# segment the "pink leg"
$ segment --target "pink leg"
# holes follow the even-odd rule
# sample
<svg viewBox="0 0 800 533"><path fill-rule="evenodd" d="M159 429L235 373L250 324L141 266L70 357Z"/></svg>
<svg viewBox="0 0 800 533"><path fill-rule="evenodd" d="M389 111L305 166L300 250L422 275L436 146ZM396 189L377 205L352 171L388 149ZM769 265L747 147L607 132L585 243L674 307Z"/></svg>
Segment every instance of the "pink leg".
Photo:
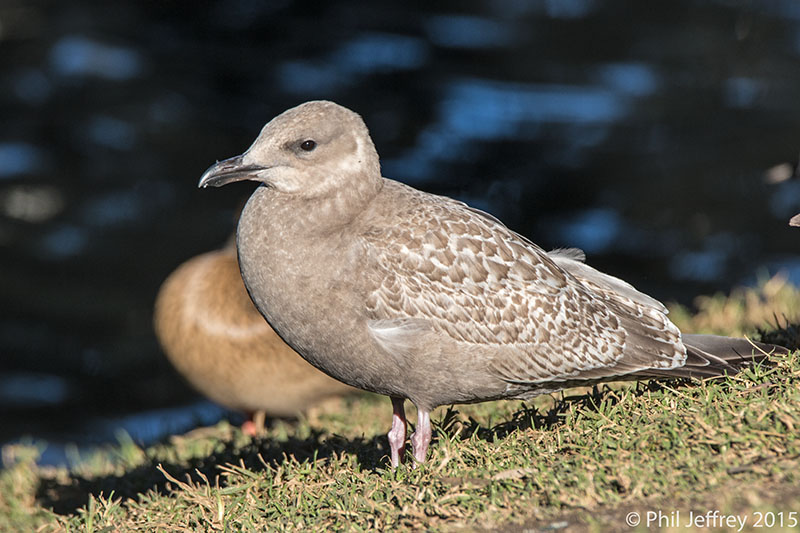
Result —
<svg viewBox="0 0 800 533"><path fill-rule="evenodd" d="M244 434L252 437L256 437L257 432L256 432L254 424L251 420L247 420L242 424L241 429Z"/></svg>
<svg viewBox="0 0 800 533"><path fill-rule="evenodd" d="M391 431L387 434L390 445L390 455L392 468L396 468L402 461L404 455L406 434L407 427L404 409L404 398L392 397L393 415Z"/></svg>
<svg viewBox="0 0 800 533"><path fill-rule="evenodd" d="M430 415L429 411L418 409L417 426L415 432L411 435L411 439L414 457L417 462L421 463L425 462L429 445L432 437L432 432L430 420Z"/></svg>
<svg viewBox="0 0 800 533"><path fill-rule="evenodd" d="M263 411L248 412L248 419L243 423L241 428L243 433L253 438L264 433L265 417L265 412Z"/></svg>

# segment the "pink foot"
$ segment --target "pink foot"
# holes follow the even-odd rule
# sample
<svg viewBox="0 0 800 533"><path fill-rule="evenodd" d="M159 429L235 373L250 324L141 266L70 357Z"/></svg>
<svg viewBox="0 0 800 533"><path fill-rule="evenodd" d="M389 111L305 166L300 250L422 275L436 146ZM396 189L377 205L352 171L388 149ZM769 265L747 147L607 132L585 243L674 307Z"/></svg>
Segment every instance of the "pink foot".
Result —
<svg viewBox="0 0 800 533"><path fill-rule="evenodd" d="M255 423L250 419L249 419L243 423L241 427L242 432L246 435L251 437L255 437L257 433Z"/></svg>
<svg viewBox="0 0 800 533"><path fill-rule="evenodd" d="M266 412L262 411L255 411L248 414L248 418L242 425L241 429L243 433L253 438L260 434L264 434Z"/></svg>

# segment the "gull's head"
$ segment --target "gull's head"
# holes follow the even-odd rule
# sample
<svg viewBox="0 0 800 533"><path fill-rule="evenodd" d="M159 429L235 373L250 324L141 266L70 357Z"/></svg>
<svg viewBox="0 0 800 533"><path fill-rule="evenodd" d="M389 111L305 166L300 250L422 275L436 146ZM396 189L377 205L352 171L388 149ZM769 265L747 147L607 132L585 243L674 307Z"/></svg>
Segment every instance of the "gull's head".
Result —
<svg viewBox="0 0 800 533"><path fill-rule="evenodd" d="M253 144L241 155L218 162L205 171L199 183L198 187L221 186L235 181L248 180L258 181L280 192L308 197L314 197L357 180L374 180L380 177L378 156L363 120L358 114L332 102L324 101L312 101L287 110L266 124Z"/></svg>

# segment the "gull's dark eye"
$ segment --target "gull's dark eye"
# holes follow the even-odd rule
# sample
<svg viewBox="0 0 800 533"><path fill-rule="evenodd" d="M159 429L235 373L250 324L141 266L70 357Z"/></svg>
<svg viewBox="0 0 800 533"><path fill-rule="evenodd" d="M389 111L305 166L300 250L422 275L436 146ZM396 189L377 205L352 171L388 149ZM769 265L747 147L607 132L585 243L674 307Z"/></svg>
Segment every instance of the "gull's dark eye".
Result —
<svg viewBox="0 0 800 533"><path fill-rule="evenodd" d="M314 150L316 148L317 144L314 140L309 139L304 141L300 144L300 148L305 151L309 152Z"/></svg>

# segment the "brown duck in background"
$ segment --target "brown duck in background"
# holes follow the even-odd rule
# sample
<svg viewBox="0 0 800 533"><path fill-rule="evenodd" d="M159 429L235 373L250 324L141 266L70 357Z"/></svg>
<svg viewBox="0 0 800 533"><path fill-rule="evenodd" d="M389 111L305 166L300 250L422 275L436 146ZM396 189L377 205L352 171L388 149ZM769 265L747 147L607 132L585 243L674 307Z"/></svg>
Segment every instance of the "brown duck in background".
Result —
<svg viewBox="0 0 800 533"><path fill-rule="evenodd" d="M252 417L241 429L252 436L262 431L265 415L284 417L294 416L326 398L351 392L356 390L327 376L310 365L280 339L252 304L240 275L235 246L231 243L222 249L197 256L180 265L162 284L155 303L154 322L156 334L169 360L194 388L213 401L228 408L247 412Z"/></svg>

